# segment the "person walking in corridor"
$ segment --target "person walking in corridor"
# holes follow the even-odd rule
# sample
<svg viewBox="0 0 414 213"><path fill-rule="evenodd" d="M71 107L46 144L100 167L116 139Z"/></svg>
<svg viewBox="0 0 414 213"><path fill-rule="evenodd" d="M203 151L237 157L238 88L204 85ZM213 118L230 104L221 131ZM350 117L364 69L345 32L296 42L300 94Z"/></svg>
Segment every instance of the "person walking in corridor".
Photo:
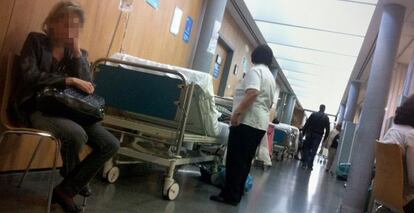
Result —
<svg viewBox="0 0 414 213"><path fill-rule="evenodd" d="M330 122L328 117L325 113L325 105L321 104L319 108L319 111L312 113L308 120L306 122L302 129L303 134L305 135L305 139L303 147L303 161L302 168L306 169L313 170L313 162L319 146L324 134L324 140L326 140L330 131Z"/></svg>
<svg viewBox="0 0 414 213"><path fill-rule="evenodd" d="M328 138L325 142L324 147L327 148L328 148L328 159L325 170L326 172L330 172L332 175L332 173L335 169L336 168L332 168L333 162L336 155L338 144L339 146L339 139L342 126L341 124L337 124L334 129L330 132Z"/></svg>

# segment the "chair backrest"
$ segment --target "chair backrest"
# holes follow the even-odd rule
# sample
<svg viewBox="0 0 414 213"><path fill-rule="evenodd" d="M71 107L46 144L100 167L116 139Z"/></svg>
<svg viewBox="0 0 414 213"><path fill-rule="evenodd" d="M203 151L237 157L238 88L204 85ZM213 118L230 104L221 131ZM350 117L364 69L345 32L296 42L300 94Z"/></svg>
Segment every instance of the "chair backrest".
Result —
<svg viewBox="0 0 414 213"><path fill-rule="evenodd" d="M15 91L16 83L17 79L16 77L17 73L15 70L18 57L19 56L17 56L13 54L9 54L7 58L6 72L5 75L1 106L0 111L0 119L1 123L6 129L10 129L14 127L15 126L15 122L9 112L10 98L12 96L12 92Z"/></svg>
<svg viewBox="0 0 414 213"><path fill-rule="evenodd" d="M402 150L398 144L388 144L377 141L375 148L376 168L373 193L374 193L374 199L388 207L396 210L401 211L403 206L404 170Z"/></svg>

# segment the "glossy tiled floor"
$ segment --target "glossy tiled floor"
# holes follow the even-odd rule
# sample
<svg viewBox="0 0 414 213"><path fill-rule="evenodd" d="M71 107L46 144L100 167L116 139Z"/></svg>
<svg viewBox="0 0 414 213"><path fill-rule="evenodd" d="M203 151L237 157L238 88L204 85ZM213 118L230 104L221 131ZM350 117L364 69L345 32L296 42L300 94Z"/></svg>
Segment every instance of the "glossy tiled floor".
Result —
<svg viewBox="0 0 414 213"><path fill-rule="evenodd" d="M94 195L89 199L85 212L127 213L131 212L200 213L224 212L229 213L243 212L266 213L274 212L279 213L300 213L304 212L327 213L335 213L338 207L344 191L343 182L337 180L324 172L320 164L316 164L313 172L301 170L297 160L289 160L282 162L276 162L270 170L264 171L258 168L253 168L254 180L253 188L243 199L238 208L210 201L209 195L216 194L219 190L213 186L205 184L198 180L199 175L196 167L188 167L181 170L177 175L177 179L181 186L181 193L175 202L162 200L160 194L161 188L162 172L153 168L146 168L142 166L122 168L123 174L115 184L108 184L97 179L93 181L92 186ZM47 186L47 173L37 172L30 175L22 188L18 189L13 186L17 183L17 176L8 174L0 176L0 212L44 212ZM53 206L52 212L63 212L58 206ZM79 203L82 199L76 198Z"/></svg>

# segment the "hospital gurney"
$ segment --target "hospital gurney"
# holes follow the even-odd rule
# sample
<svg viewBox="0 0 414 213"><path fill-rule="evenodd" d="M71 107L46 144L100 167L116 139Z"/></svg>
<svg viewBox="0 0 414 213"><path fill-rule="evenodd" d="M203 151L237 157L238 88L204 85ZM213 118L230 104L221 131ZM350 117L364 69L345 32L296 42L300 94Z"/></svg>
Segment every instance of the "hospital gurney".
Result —
<svg viewBox="0 0 414 213"><path fill-rule="evenodd" d="M273 125L275 126L274 130L273 149L273 153L275 153L276 159L282 161L285 157L294 156L297 154L299 145L299 129L293 126L287 124L281 123Z"/></svg>
<svg viewBox="0 0 414 213"><path fill-rule="evenodd" d="M117 156L112 165L106 165L104 171L109 182L115 182L119 175L119 170L115 165L126 163L148 162L167 167L166 174L163 185L162 193L165 199L173 200L178 196L179 186L173 178L176 166L216 161L216 155L201 151L201 147L219 145L227 135L220 138L220 127L227 128L218 124L216 117L221 116L207 103L206 96L198 95L206 89L197 84L188 80L190 75L201 76L207 73L198 74L194 71L182 70L178 71L177 67L165 67L148 63L134 63L123 60L113 59L99 59L92 67L94 74L94 79L97 86L95 92L105 98L107 109L103 123L106 128L120 135L121 147L117 155L128 157L129 160L122 161ZM213 111L212 116L206 118L205 109ZM132 136L135 140L127 142L124 141L125 136ZM209 128L206 124L216 125ZM203 119L209 121L203 123Z"/></svg>

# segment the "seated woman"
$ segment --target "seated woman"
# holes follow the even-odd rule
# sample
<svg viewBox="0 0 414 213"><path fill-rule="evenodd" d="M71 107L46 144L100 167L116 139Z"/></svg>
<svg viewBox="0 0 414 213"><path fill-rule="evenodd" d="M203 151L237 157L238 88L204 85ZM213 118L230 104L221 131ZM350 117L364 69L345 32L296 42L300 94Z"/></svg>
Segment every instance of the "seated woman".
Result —
<svg viewBox="0 0 414 213"><path fill-rule="evenodd" d="M60 172L64 179L59 185L54 188L52 200L62 206L66 212L80 212L81 208L74 203L73 198L77 193L87 197L91 194L88 184L105 162L109 160L117 151L119 147L119 141L98 123L81 124L63 116L58 116L42 112L36 107L36 93L46 87L63 88L71 86L90 94L94 93L94 87L92 83L92 77L87 59L87 53L79 48L79 33L85 21L83 9L78 5L69 1L60 1L53 8L43 24L45 34L32 32L28 35L21 52L20 71L21 78L14 105L23 122L34 128L50 132L62 142L61 153L63 166ZM79 154L86 143L94 150L80 163Z"/></svg>
<svg viewBox="0 0 414 213"><path fill-rule="evenodd" d="M384 143L399 144L403 152L405 169L404 186L404 208L405 212L414 212L414 94L406 100L403 105L397 108L396 113L394 120L394 125L388 130L383 139Z"/></svg>

